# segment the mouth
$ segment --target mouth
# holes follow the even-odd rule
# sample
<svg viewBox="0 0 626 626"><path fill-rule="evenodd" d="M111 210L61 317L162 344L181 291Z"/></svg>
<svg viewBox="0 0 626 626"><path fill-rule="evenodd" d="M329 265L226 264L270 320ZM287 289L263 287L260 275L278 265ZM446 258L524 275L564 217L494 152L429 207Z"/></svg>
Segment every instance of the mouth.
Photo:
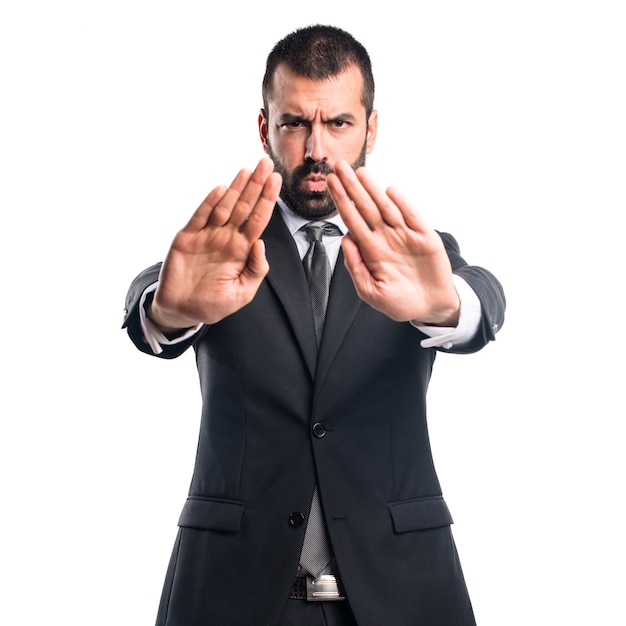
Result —
<svg viewBox="0 0 626 626"><path fill-rule="evenodd" d="M309 192L322 192L326 190L326 178L319 176L310 176L304 180L304 184L306 188Z"/></svg>

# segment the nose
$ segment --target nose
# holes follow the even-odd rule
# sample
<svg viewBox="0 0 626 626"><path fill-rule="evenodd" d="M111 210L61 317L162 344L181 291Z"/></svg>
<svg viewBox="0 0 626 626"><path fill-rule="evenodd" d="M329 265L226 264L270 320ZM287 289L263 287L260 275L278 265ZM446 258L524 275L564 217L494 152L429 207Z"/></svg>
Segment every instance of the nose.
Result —
<svg viewBox="0 0 626 626"><path fill-rule="evenodd" d="M325 143L322 137L323 133L321 128L312 127L306 143L305 152L305 160L312 160L315 162L322 162L327 160L328 156L326 153Z"/></svg>

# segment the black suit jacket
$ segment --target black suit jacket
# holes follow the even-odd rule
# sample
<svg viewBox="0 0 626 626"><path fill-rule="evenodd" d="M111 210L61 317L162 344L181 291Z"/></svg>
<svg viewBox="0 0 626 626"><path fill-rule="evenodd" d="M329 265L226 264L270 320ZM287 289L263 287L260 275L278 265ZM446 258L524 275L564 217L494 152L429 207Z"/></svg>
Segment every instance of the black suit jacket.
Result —
<svg viewBox="0 0 626 626"><path fill-rule="evenodd" d="M433 466L426 424L426 392L436 351L419 346L424 336L408 323L396 323L360 300L340 257L334 272L323 340L317 353L310 302L303 268L292 238L277 209L263 236L271 269L251 303L219 323L202 329L191 341L164 349L163 358L176 357L192 344L196 352L203 402L197 457L189 495L179 519L180 528L167 574L157 622L158 626L254 626L278 623L296 572L312 493L317 480L334 553L345 589L358 623L367 626L463 626L475 623L450 529L452 521ZM442 234L454 272L462 276L478 294L484 315L476 337L457 352L474 352L493 339L504 318L504 295L498 282L487 270L466 265L452 236ZM125 325L138 348L150 353L139 328L138 301L144 289L158 278L158 264L134 279L128 295Z"/></svg>

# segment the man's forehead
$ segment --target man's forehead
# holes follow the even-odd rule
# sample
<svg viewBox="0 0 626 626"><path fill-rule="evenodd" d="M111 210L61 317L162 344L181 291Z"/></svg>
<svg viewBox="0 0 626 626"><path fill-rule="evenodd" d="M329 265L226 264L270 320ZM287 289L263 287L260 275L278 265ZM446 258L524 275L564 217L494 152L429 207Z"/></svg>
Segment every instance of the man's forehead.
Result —
<svg viewBox="0 0 626 626"><path fill-rule="evenodd" d="M345 70L337 74L327 77L319 79L313 79L299 74L285 63L282 63L277 66L273 76L273 97L280 97L280 92L287 91L292 91L300 89L315 90L321 90L331 92L351 90L356 89L360 96L364 85L362 74L360 68L354 64L349 65Z"/></svg>
<svg viewBox="0 0 626 626"><path fill-rule="evenodd" d="M323 79L311 79L300 75L284 64L280 64L276 69L273 78L273 88L268 104L279 108L296 109L309 103L325 103L332 107L338 106L340 108L348 106L354 107L362 104L362 99L364 82L360 69L355 65L351 65L339 74Z"/></svg>

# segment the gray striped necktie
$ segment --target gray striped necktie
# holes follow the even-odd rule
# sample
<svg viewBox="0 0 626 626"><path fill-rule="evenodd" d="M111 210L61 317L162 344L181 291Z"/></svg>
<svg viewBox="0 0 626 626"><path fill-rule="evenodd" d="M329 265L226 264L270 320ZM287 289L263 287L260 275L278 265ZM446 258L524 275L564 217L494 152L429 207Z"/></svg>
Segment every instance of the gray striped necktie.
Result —
<svg viewBox="0 0 626 626"><path fill-rule="evenodd" d="M314 319L316 341L319 349L324 322L331 276L331 269L322 239L323 235L332 236L338 236L342 234L336 225L326 222L311 222L300 228L307 233L310 246L303 260L304 267L308 282ZM330 562L332 556L317 486L314 491L305 534L300 560L300 564L314 577L318 577L322 570Z"/></svg>
<svg viewBox="0 0 626 626"><path fill-rule="evenodd" d="M328 222L310 222L299 229L306 233L310 245L303 259L303 263L309 287L313 312L316 337L318 348L320 344L328 299L331 274L331 269L322 239L323 236L338 236L342 233L336 225Z"/></svg>

